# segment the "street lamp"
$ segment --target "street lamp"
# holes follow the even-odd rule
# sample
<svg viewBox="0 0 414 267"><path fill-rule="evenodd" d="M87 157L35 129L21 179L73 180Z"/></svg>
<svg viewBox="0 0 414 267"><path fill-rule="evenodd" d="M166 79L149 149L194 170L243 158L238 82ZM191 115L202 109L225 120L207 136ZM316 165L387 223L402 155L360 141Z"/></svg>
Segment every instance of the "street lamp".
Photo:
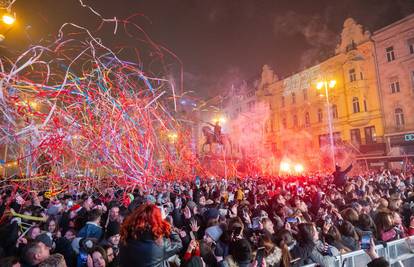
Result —
<svg viewBox="0 0 414 267"><path fill-rule="evenodd" d="M224 124L226 122L226 118L223 116L219 116L221 117L217 117L213 119L213 123L219 122L220 124Z"/></svg>
<svg viewBox="0 0 414 267"><path fill-rule="evenodd" d="M174 132L170 132L168 135L169 142L172 144L176 143L176 142L178 138L178 134Z"/></svg>
<svg viewBox="0 0 414 267"><path fill-rule="evenodd" d="M2 18L3 23L8 24L6 25L11 25L15 23L16 20L14 16L10 14L7 13L3 15Z"/></svg>
<svg viewBox="0 0 414 267"><path fill-rule="evenodd" d="M333 163L333 167L335 168L335 152L333 134L333 128L331 116L331 112L329 98L329 88L333 89L336 85L336 81L334 80L324 80L317 83L317 89L320 90L323 88L325 89L325 94L327 106L328 116L328 121L330 141L331 154Z"/></svg>

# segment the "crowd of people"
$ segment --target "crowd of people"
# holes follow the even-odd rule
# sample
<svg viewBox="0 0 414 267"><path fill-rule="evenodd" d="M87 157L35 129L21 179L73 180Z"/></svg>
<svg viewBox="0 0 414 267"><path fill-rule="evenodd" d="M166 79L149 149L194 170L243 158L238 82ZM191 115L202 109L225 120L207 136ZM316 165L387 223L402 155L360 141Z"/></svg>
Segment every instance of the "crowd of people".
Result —
<svg viewBox="0 0 414 267"><path fill-rule="evenodd" d="M414 235L414 176L412 172L379 171L348 177L338 168L333 175L316 175L277 177L249 177L238 179L197 178L191 181L157 182L150 186L140 186L128 192L120 188L108 188L101 192L94 191L88 188L69 189L54 196L43 192L28 192L12 186L1 189L0 208L0 266L9 267L27 266L116 267L174 266L249 267L301 266L312 263L322 266L334 266L335 256L364 248L372 260L367 266L388 266L388 262L377 255L374 245Z"/></svg>

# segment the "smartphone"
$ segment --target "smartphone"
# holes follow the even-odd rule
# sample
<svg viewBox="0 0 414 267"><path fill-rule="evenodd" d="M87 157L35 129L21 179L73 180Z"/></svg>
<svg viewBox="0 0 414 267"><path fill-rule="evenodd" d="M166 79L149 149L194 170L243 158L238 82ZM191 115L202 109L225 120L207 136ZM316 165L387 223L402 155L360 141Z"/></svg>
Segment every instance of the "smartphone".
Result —
<svg viewBox="0 0 414 267"><path fill-rule="evenodd" d="M259 229L260 225L260 217L256 217L252 219L252 228L255 230Z"/></svg>
<svg viewBox="0 0 414 267"><path fill-rule="evenodd" d="M289 223L297 223L298 221L298 219L294 217L288 217L287 219L286 217L286 222Z"/></svg>
<svg viewBox="0 0 414 267"><path fill-rule="evenodd" d="M259 267L263 266L264 257L265 253L263 252L265 252L264 247L260 247L257 249L256 258L257 266Z"/></svg>
<svg viewBox="0 0 414 267"><path fill-rule="evenodd" d="M370 249L371 244L372 232L368 231L364 231L366 232L362 232L361 243L361 249L366 249L364 250Z"/></svg>
<svg viewBox="0 0 414 267"><path fill-rule="evenodd" d="M297 186L297 193L298 195L302 195L304 191L304 188L300 186Z"/></svg>

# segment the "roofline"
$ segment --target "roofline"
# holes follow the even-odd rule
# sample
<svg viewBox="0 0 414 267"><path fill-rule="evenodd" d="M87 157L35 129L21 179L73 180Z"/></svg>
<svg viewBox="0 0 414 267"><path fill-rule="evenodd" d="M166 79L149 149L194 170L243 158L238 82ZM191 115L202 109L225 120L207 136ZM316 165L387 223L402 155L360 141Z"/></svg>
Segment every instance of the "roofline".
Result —
<svg viewBox="0 0 414 267"><path fill-rule="evenodd" d="M404 22L411 19L414 19L414 13L413 13L397 21L382 28L378 30L373 33L374 36L382 33L391 28L403 23Z"/></svg>

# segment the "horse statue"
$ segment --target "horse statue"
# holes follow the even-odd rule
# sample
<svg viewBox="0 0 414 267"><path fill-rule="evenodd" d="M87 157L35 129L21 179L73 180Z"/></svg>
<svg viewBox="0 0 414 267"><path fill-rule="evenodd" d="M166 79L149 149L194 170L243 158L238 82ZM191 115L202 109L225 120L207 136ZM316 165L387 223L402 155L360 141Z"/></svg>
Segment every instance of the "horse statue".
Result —
<svg viewBox="0 0 414 267"><path fill-rule="evenodd" d="M202 132L205 137L205 142L204 142L202 147L202 151L205 152L205 146L209 144L209 152L213 151L212 150L212 145L215 144L219 144L223 149L225 151L230 148L230 153L232 148L232 147L230 138L226 135L224 134L216 135L212 128L208 126L204 126L203 128L202 126Z"/></svg>

